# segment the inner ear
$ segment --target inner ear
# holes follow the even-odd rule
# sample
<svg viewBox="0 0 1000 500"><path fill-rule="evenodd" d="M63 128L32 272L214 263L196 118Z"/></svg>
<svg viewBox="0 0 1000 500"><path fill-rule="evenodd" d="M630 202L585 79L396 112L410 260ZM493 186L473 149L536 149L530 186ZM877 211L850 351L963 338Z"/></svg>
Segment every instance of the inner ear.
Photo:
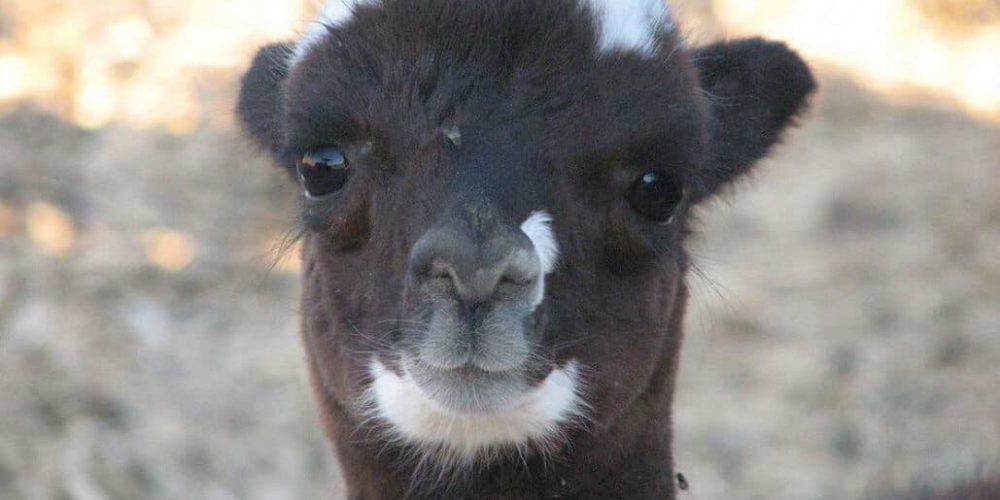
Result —
<svg viewBox="0 0 1000 500"><path fill-rule="evenodd" d="M293 52L291 43L277 43L264 46L257 53L249 69L243 76L237 105L237 114L242 127L259 146L270 152L276 160L281 161L280 154L284 139L281 124L283 95L282 84L288 75L290 62Z"/></svg>
<svg viewBox="0 0 1000 500"><path fill-rule="evenodd" d="M713 44L695 50L691 57L699 74L699 82L709 101L709 160L703 171L702 184L693 197L694 201L713 194L723 186L750 170L755 162L765 156L784 131L805 108L809 96L816 88L816 83L807 64L783 43L769 41L759 38L750 38Z"/></svg>

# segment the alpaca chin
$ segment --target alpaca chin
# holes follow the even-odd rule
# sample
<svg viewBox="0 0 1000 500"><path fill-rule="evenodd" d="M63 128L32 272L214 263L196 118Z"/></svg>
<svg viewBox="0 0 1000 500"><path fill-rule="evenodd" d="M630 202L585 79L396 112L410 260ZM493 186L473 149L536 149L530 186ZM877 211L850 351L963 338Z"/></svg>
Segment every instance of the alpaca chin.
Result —
<svg viewBox="0 0 1000 500"><path fill-rule="evenodd" d="M488 456L494 451L505 448L522 449L526 446L535 445L542 447L562 435L566 429L584 423L587 408L581 397L581 387L577 362L573 361L560 368L555 369L537 386L521 394L516 403L507 408L493 411L461 412L446 408L427 397L409 373L399 376L378 361L373 361L369 366L372 384L366 394L366 407L373 416L388 427L388 431L398 440L436 455L445 463L468 464Z"/></svg>

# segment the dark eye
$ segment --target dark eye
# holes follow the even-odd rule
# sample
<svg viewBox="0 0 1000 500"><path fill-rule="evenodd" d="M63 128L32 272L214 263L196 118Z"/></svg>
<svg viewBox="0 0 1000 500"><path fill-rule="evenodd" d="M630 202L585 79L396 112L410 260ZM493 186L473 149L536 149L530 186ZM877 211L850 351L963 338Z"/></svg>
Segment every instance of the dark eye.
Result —
<svg viewBox="0 0 1000 500"><path fill-rule="evenodd" d="M297 171L307 197L317 198L334 193L343 187L348 181L351 171L346 159L339 149L330 147L306 152L297 165Z"/></svg>
<svg viewBox="0 0 1000 500"><path fill-rule="evenodd" d="M682 200L684 195L684 187L678 178L674 175L656 171L649 171L640 177L629 187L626 195L629 203L634 210L646 217L659 222L670 222L675 214L675 210Z"/></svg>

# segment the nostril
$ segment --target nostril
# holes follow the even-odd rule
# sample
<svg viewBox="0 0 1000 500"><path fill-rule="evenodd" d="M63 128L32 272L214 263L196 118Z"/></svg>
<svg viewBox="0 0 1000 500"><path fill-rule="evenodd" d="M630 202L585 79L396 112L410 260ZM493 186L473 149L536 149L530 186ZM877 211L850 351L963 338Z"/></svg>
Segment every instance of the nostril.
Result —
<svg viewBox="0 0 1000 500"><path fill-rule="evenodd" d="M530 240L524 235L506 232L486 238L473 239L453 228L438 228L428 232L416 242L410 256L410 272L419 293L439 299L452 295L465 305L473 305L481 303L520 303L525 295L533 293L541 279L541 268L537 254L531 246ZM481 304L473 307L483 309Z"/></svg>
<svg viewBox="0 0 1000 500"><path fill-rule="evenodd" d="M501 284L508 284L522 286L528 286L532 284L537 280L539 273L538 265L534 265L534 260L529 257L520 257L511 260L503 271L499 280Z"/></svg>
<svg viewBox="0 0 1000 500"><path fill-rule="evenodd" d="M519 287L529 286L533 283L535 279L533 275L522 273L506 273L500 277L499 284L500 286Z"/></svg>
<svg viewBox="0 0 1000 500"><path fill-rule="evenodd" d="M508 284L509 285L515 285L522 284L522 281L517 277L505 274L500 279L499 283L502 285Z"/></svg>
<svg viewBox="0 0 1000 500"><path fill-rule="evenodd" d="M431 264L425 271L425 275L430 278L443 278L454 279L454 270L451 266L439 260L435 260Z"/></svg>

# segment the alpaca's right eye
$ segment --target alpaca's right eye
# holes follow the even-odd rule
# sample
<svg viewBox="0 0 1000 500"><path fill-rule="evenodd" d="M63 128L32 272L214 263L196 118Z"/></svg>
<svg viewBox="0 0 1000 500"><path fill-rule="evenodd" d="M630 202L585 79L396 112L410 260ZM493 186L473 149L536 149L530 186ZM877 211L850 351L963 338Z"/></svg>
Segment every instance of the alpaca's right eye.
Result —
<svg viewBox="0 0 1000 500"><path fill-rule="evenodd" d="M649 171L640 176L629 188L626 194L628 202L634 210L646 217L658 222L667 223L672 221L677 207L683 200L685 192L682 182L674 175L657 171Z"/></svg>
<svg viewBox="0 0 1000 500"><path fill-rule="evenodd" d="M319 198L333 193L344 187L348 180L351 172L348 162L342 152L338 148L329 147L306 152L296 166L300 181L308 198Z"/></svg>

